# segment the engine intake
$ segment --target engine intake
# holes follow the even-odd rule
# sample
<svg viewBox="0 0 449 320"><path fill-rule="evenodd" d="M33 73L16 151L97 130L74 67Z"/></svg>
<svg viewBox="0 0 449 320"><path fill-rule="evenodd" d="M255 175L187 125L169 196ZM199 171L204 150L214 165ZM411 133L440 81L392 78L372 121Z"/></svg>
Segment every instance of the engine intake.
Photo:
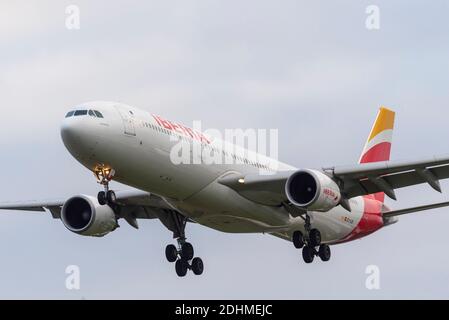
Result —
<svg viewBox="0 0 449 320"><path fill-rule="evenodd" d="M101 206L96 198L88 196L82 195L80 196L76 196L66 201L62 209L61 216L61 220L68 230L75 233L86 236L90 236L101 237L113 231L117 228L117 220L114 211L108 206Z"/></svg>
<svg viewBox="0 0 449 320"><path fill-rule="evenodd" d="M303 170L300 170L291 175L287 181L285 189L288 200L293 204L298 207L313 211L327 212L335 207L340 203L341 195L338 185L328 176L320 171L307 169Z"/></svg>

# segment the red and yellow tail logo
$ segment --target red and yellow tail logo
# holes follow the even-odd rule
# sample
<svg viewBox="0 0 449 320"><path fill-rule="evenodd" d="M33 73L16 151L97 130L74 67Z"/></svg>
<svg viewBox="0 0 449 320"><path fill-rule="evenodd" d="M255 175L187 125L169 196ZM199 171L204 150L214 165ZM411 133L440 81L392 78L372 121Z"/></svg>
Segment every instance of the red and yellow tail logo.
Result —
<svg viewBox="0 0 449 320"><path fill-rule="evenodd" d="M386 161L390 160L390 154L391 150L393 129L394 127L395 112L392 111L384 107L381 107L362 153L359 163L369 163L373 162ZM374 195L375 199L384 202L384 193L379 193Z"/></svg>

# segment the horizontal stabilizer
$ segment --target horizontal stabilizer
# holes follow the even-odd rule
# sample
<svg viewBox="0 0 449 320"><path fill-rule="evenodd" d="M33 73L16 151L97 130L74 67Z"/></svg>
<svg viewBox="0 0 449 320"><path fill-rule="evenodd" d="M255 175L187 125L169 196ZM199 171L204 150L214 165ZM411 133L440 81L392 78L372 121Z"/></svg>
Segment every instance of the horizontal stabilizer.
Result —
<svg viewBox="0 0 449 320"><path fill-rule="evenodd" d="M410 208L397 210L387 212L382 215L386 218L398 216L407 214L412 213L429 210L449 206L449 202L441 202L443 203L439 203Z"/></svg>

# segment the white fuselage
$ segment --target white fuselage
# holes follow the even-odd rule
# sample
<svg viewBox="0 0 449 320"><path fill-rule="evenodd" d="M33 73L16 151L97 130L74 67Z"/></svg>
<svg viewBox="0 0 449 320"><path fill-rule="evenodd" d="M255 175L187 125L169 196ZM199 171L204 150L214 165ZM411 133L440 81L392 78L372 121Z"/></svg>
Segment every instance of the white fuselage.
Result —
<svg viewBox="0 0 449 320"><path fill-rule="evenodd" d="M179 142L172 138L182 136L186 141L198 139L170 130L164 128L151 113L118 103L108 102L92 102L78 106L73 109L94 109L102 112L104 119L87 115L70 117L65 119L61 130L64 143L72 155L87 168L92 171L99 165L111 166L116 172L114 179L122 183L160 196L182 213L198 223L220 231L234 233L269 233L288 240L294 230L304 231L304 220L299 217L294 218L282 207L276 207L261 205L246 199L233 190L217 182L220 177L231 172L238 173L242 175L259 173L261 164L272 170L295 170L296 168L236 146L236 152L246 156L248 160L241 163L219 164L174 164L170 157L171 149ZM323 242L336 243L346 239L363 223L362 219L366 213L366 199L360 197L351 199L352 213L339 206L326 213L311 212L312 224L322 232ZM223 152L222 141L211 139L210 143L202 144L208 148L215 148L215 152Z"/></svg>

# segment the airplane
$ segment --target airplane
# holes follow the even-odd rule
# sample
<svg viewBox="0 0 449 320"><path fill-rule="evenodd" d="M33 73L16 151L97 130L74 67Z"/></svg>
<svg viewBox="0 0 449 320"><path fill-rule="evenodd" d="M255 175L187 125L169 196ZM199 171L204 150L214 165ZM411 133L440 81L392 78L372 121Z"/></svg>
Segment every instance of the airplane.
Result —
<svg viewBox="0 0 449 320"><path fill-rule="evenodd" d="M158 219L172 234L178 245L170 244L165 249L166 260L175 264L176 275L184 278L190 270L196 275L203 274L204 264L201 258L195 256L193 245L186 240L186 224L195 223L226 233L264 233L292 242L295 249L302 249L303 262L312 263L316 256L325 262L331 259L331 246L359 239L397 222L400 215L449 206L449 202L444 202L392 211L384 202L386 196L396 201L395 189L426 183L436 191L441 192L440 180L449 178L449 156L407 161L390 161L395 112L381 106L363 150L358 164L323 168L296 168L269 157L230 143L221 141L178 123L122 103L96 101L79 104L66 114L61 127L62 142L73 157L91 172L104 189L97 196L77 195L70 198L51 201L34 201L0 204L0 209L44 212L49 211L54 219L60 219L69 231L82 236L102 237L119 228L119 219L123 219L138 230L138 219ZM217 154L232 160L224 163L173 163L170 152L180 143L200 147L200 158L207 154ZM114 180L133 188L132 190L114 191L108 185Z"/></svg>

